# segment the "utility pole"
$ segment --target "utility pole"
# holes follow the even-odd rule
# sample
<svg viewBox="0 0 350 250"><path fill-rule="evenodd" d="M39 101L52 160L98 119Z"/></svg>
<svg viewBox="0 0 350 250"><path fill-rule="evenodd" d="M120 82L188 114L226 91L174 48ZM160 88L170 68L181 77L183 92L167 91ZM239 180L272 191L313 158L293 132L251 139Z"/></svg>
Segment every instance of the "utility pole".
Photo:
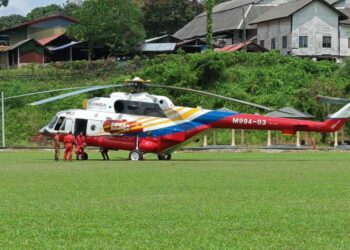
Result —
<svg viewBox="0 0 350 250"><path fill-rule="evenodd" d="M243 26L243 31L242 38L244 46L245 47L243 47L245 51L246 49L246 22L245 9L243 5L242 10L242 14L243 20L242 18L243 22L242 24Z"/></svg>
<svg viewBox="0 0 350 250"><path fill-rule="evenodd" d="M4 99L4 93L2 90L1 95L1 101L2 117L2 146L4 149L6 145L5 140L5 116Z"/></svg>

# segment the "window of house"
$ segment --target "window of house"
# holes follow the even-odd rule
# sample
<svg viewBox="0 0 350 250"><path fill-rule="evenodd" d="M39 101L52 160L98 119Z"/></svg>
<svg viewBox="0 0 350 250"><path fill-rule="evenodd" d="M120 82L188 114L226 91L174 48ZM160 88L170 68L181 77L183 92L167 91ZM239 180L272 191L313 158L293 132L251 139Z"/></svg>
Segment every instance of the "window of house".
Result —
<svg viewBox="0 0 350 250"><path fill-rule="evenodd" d="M323 48L331 48L331 36L323 36L322 45Z"/></svg>
<svg viewBox="0 0 350 250"><path fill-rule="evenodd" d="M283 48L286 49L288 47L287 36L283 36L282 41Z"/></svg>
<svg viewBox="0 0 350 250"><path fill-rule="evenodd" d="M260 40L260 46L265 47L265 40ZM349 37L349 39L350 39L350 38Z"/></svg>
<svg viewBox="0 0 350 250"><path fill-rule="evenodd" d="M348 48L350 48L350 38L348 38Z"/></svg>
<svg viewBox="0 0 350 250"><path fill-rule="evenodd" d="M308 36L299 36L299 48L307 48L308 46Z"/></svg>
<svg viewBox="0 0 350 250"><path fill-rule="evenodd" d="M276 48L276 40L277 39L273 38L271 40L271 48L272 50Z"/></svg>

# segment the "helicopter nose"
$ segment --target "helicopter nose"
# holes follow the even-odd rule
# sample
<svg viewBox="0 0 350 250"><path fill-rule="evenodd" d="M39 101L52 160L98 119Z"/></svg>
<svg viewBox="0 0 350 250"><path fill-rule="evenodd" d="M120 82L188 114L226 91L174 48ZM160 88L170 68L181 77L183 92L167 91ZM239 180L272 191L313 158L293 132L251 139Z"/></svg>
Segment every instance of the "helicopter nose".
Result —
<svg viewBox="0 0 350 250"><path fill-rule="evenodd" d="M41 135L46 136L50 136L51 135L49 131L48 131L46 127L45 127L41 129L40 128L39 132Z"/></svg>

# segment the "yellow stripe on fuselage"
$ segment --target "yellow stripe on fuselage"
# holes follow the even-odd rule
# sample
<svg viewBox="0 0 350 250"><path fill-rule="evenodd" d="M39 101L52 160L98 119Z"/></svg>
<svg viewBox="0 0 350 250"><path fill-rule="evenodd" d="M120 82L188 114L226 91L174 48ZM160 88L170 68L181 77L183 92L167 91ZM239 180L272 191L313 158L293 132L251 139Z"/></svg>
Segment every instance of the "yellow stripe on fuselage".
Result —
<svg viewBox="0 0 350 250"><path fill-rule="evenodd" d="M153 118L147 117L143 117L145 118L142 118L135 120L137 122L146 123L158 120L164 119L165 118L155 117L151 117ZM175 114L179 112L184 109L186 108L184 107L181 107L177 108L168 110L170 111L165 112L165 114L169 120L169 116L173 114Z"/></svg>
<svg viewBox="0 0 350 250"><path fill-rule="evenodd" d="M169 123L177 121L184 120L192 115L196 113L201 110L193 108L181 115L179 115L174 118L170 118L167 120L156 123L145 125L144 124L144 128L147 128L155 126Z"/></svg>

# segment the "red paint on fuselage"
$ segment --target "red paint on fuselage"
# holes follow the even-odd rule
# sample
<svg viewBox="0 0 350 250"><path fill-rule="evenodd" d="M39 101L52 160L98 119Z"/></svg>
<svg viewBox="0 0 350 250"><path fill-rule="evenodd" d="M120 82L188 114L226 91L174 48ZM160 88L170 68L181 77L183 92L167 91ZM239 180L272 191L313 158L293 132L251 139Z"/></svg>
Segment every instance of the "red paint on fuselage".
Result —
<svg viewBox="0 0 350 250"><path fill-rule="evenodd" d="M330 119L323 122L312 121L281 118L276 118L259 115L239 114L230 116L209 124L203 124L188 130L160 136L154 137L139 137L139 149L145 153L161 153L178 145L181 144L207 129L211 128L240 129L265 130L279 130L289 134L293 134L298 131L331 132L339 130L348 119ZM109 135L107 136L87 136L86 141L87 145L97 147L109 149L124 150L130 151L136 149L136 136L126 135ZM65 134L60 134L60 141L63 141ZM53 139L54 134L51 134Z"/></svg>

